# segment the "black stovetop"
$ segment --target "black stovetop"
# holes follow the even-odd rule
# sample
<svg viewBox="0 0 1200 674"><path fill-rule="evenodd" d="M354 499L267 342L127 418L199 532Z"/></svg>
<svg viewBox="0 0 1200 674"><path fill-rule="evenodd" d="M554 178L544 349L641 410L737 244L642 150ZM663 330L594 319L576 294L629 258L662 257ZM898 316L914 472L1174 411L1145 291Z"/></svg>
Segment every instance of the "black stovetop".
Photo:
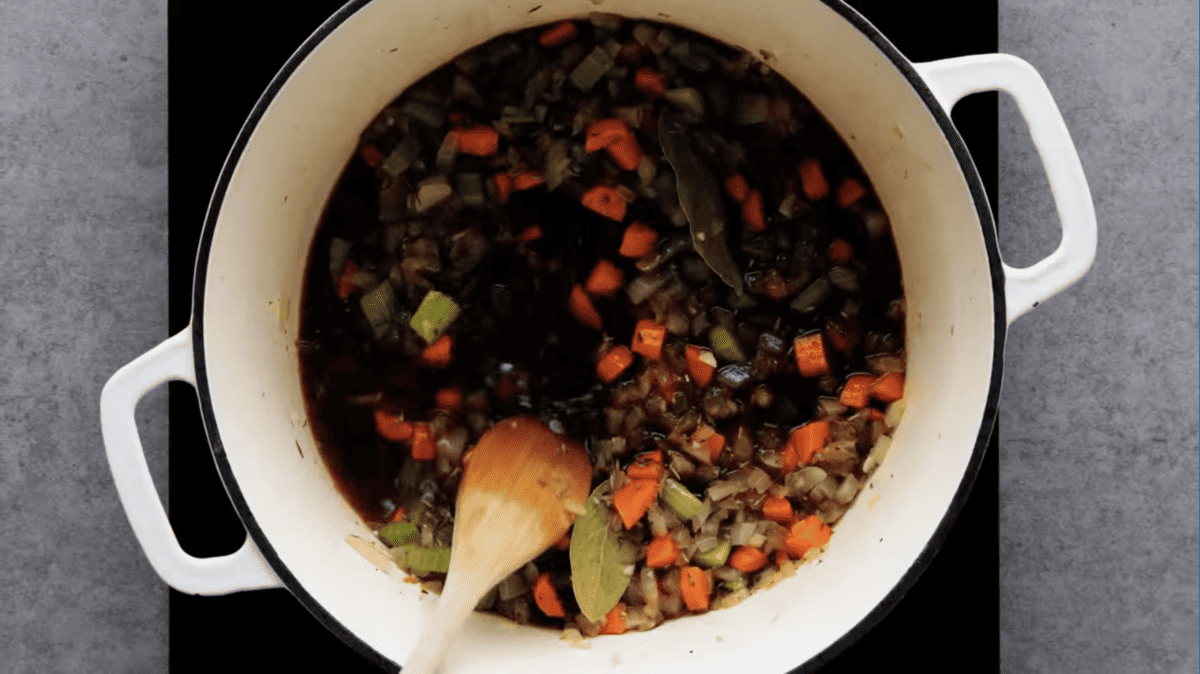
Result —
<svg viewBox="0 0 1200 674"><path fill-rule="evenodd" d="M245 2L169 0L169 206L170 332L187 326L197 240L214 183L237 133L257 99L284 61L342 3L323 0L285 4L286 12L242 11ZM928 671L990 671L999 669L998 512L998 432L993 437L972 493L938 554L912 588L872 630L821 669L822 674L857 671L906 661L919 663ZM170 592L170 670L175 673L197 671L309 671L331 666L344 673L380 671L317 621L288 591L279 589L207 598ZM183 383L170 383L169 514L183 548L196 556L227 554L239 548L245 533L224 492L202 430L194 391ZM953 0L857 0L849 1L914 62L997 51L997 0L964 3ZM984 93L964 100L952 115L973 156L994 208L996 201L997 143L997 95ZM953 22L937 20L938 15L953 15Z"/></svg>

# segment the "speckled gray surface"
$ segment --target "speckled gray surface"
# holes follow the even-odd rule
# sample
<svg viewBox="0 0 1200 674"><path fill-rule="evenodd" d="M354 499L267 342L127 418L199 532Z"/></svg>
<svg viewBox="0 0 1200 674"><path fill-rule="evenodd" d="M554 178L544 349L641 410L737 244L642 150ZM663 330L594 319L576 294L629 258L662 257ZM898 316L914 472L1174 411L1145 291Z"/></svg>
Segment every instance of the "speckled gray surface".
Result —
<svg viewBox="0 0 1200 674"><path fill-rule="evenodd" d="M1100 229L1097 262L1082 281L1013 324L1009 336L1001 414L1001 653L1005 672L1195 672L1200 666L1197 638L1197 4L1188 0L1000 0L1000 46L1037 67L1058 101L1090 182ZM18 672L165 672L167 591L139 550L112 484L99 432L98 397L105 380L118 368L166 337L166 13L163 1L47 0L3 3L0 20L0 351L0 607L0 670ZM1002 248L1010 264L1026 265L1054 249L1058 227L1049 189L1015 104L1001 101L1000 209ZM137 414L157 484L165 495L165 391L145 398Z"/></svg>

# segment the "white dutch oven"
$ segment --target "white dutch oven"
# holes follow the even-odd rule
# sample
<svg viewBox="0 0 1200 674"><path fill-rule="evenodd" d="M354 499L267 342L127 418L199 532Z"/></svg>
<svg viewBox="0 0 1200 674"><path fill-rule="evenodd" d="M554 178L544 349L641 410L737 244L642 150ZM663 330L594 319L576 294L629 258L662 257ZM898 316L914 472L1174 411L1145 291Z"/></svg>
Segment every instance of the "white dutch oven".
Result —
<svg viewBox="0 0 1200 674"><path fill-rule="evenodd" d="M1083 171L1063 121L1041 78L1027 63L1008 55L984 55L913 65L857 13L836 0L757 0L730 11L723 3L692 0L608 0L601 9L631 17L665 20L761 53L820 109L857 155L891 218L907 297L907 411L885 463L839 525L822 562L730 609L674 620L648 632L595 638L589 650L569 647L552 631L516 626L492 615L475 614L447 663L448 671L481 672L737 671L751 652L758 672L818 667L876 623L924 569L969 492L994 425L1007 323L1082 276L1097 248L1095 218ZM322 622L365 656L392 671L405 661L435 604L395 568L383 573L347 544L347 535L373 536L336 489L307 425L295 344L305 261L326 200L368 122L408 85L460 52L502 33L597 10L593 0L541 0L514 4L487 0L355 0L329 19L286 64L250 115L220 176L198 251L191 325L115 373L101 395L103 432L114 479L135 533L154 568L170 586L189 594L221 594L284 585ZM249 534L241 550L224 558L196 559L181 550L153 486L133 420L136 403L148 390L169 380L185 380L197 388L207 435L223 482ZM1063 242L1051 256L1026 269L1002 264L989 207L972 162L948 115L952 105L967 93L1000 89L1016 98L1042 157L1062 222Z"/></svg>

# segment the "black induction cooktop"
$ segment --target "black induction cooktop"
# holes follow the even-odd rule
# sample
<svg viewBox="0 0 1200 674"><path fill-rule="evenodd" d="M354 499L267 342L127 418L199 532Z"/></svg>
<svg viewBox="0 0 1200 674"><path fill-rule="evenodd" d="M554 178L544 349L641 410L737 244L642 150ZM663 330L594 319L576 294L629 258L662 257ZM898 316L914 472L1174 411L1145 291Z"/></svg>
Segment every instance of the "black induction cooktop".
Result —
<svg viewBox="0 0 1200 674"><path fill-rule="evenodd" d="M208 201L230 147L253 105L288 56L343 3L324 0L276 4L280 11L247 10L246 2L169 0L169 321L172 334L187 326L196 248ZM998 510L998 430L994 435L971 494L935 558L913 586L870 631L819 670L824 673L867 671L886 664L917 663L927 671L999 671ZM174 673L198 671L317 671L331 666L344 673L381 671L317 621L288 591L279 589L203 598L170 591L170 670ZM228 554L240 546L245 534L220 482L203 431L193 388L174 382L170 386L169 516L184 549L197 556ZM997 0L962 2L954 0L855 0L847 2L875 25L904 54L914 62L997 51ZM964 99L952 116L973 157L994 208L996 202L997 146L997 95L981 94Z"/></svg>

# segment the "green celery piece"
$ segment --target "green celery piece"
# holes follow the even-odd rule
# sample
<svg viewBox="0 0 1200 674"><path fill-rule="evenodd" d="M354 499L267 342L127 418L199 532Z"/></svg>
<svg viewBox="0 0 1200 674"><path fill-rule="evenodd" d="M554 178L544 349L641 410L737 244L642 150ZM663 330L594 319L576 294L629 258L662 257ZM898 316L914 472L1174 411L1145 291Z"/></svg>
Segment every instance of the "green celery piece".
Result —
<svg viewBox="0 0 1200 674"><path fill-rule="evenodd" d="M700 499L680 483L670 478L665 478L660 495L663 500L685 521L691 520L701 509L703 504Z"/></svg>
<svg viewBox="0 0 1200 674"><path fill-rule="evenodd" d="M387 332L390 322L395 314L396 302L395 294L389 281L385 279L383 282L361 297L360 304L364 314L372 326L376 340L380 338Z"/></svg>
<svg viewBox="0 0 1200 674"><path fill-rule="evenodd" d="M433 343L449 326L460 315L461 309L453 299L435 290L427 294L414 314L410 322L411 327L428 343Z"/></svg>
<svg viewBox="0 0 1200 674"><path fill-rule="evenodd" d="M720 541L714 548L706 552L695 555L692 560L696 565L708 568L714 568L720 566L725 563L731 551L731 544L727 541Z"/></svg>
<svg viewBox="0 0 1200 674"><path fill-rule="evenodd" d="M602 47L598 46L569 74L569 80L582 91L587 92L614 66L614 61Z"/></svg>
<svg viewBox="0 0 1200 674"><path fill-rule="evenodd" d="M414 574L419 576L431 573L447 573L449 568L451 548L435 547L425 548L417 546L406 546L405 550L404 565Z"/></svg>
<svg viewBox="0 0 1200 674"><path fill-rule="evenodd" d="M388 524L379 529L378 535L381 540L390 547L396 547L415 542L417 538L418 530L415 524L401 521Z"/></svg>
<svg viewBox="0 0 1200 674"><path fill-rule="evenodd" d="M717 356L727 361L742 362L746 360L746 358L740 347L736 338L731 331L722 326L715 326L710 332L710 340L713 350Z"/></svg>

